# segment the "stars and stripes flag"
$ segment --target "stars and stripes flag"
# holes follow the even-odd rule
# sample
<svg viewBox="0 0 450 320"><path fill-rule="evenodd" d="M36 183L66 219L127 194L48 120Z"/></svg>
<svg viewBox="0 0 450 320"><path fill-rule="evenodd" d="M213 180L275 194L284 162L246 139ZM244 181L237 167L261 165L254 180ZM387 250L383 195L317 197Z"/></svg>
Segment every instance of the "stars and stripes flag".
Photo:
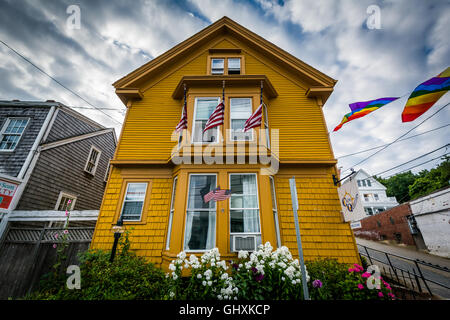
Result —
<svg viewBox="0 0 450 320"><path fill-rule="evenodd" d="M207 203L212 200L219 201L221 201L227 199L231 197L231 190L225 189L220 189L220 187L217 188L207 193L203 198L204 198L204 202Z"/></svg>
<svg viewBox="0 0 450 320"><path fill-rule="evenodd" d="M224 120L224 104L223 100L222 100L211 115L210 116L207 122L203 131L204 132L209 129L216 127L223 124Z"/></svg>
<svg viewBox="0 0 450 320"><path fill-rule="evenodd" d="M182 111L182 115L180 120L177 126L176 127L176 131L179 132L183 130L183 129L187 129L187 109L186 100L185 100Z"/></svg>
<svg viewBox="0 0 450 320"><path fill-rule="evenodd" d="M246 121L244 125L244 132L245 132L255 127L261 126L262 120L262 112L263 104L261 104L251 116Z"/></svg>

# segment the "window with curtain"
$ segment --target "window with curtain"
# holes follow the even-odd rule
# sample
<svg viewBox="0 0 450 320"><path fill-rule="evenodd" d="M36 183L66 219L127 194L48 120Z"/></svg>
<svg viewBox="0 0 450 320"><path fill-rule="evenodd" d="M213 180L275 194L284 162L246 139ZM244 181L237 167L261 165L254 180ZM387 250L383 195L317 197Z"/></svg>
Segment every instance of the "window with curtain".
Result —
<svg viewBox="0 0 450 320"><path fill-rule="evenodd" d="M173 182L173 186L171 203L169 215L169 219L167 236L166 245L166 250L169 250L170 246L170 241L172 225L174 209L175 199L176 192L177 180L178 177L175 177Z"/></svg>
<svg viewBox="0 0 450 320"><path fill-rule="evenodd" d="M230 230L231 234L238 233L253 233L260 234L259 208L257 190L256 174L230 174L230 186L231 190L230 207Z"/></svg>
<svg viewBox="0 0 450 320"><path fill-rule="evenodd" d="M147 187L147 183L128 183L126 192L123 203L121 215L122 215L124 221L139 221L141 218Z"/></svg>
<svg viewBox="0 0 450 320"><path fill-rule="evenodd" d="M244 133L244 125L246 121L252 114L252 107L251 98L230 98L230 121L231 135L230 139L233 141L248 141L253 139L252 133L253 131L252 129Z"/></svg>
<svg viewBox="0 0 450 320"><path fill-rule="evenodd" d="M186 225L184 239L184 250L193 251L209 250L215 247L216 208L216 203L212 200L205 204L203 197L209 192L216 188L216 175L190 175L187 210L186 217Z"/></svg>
<svg viewBox="0 0 450 320"><path fill-rule="evenodd" d="M216 97L211 98L196 98L195 101L194 127L193 132L193 142L217 142L218 132L218 127L212 128L203 133L206 124L210 116L214 111L217 106L220 102L220 98Z"/></svg>

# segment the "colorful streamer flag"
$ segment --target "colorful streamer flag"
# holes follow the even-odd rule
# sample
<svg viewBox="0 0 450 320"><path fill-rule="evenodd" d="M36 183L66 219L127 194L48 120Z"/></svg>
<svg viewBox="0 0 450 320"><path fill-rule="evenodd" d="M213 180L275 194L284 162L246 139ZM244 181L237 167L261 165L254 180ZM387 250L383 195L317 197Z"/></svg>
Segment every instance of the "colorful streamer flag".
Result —
<svg viewBox="0 0 450 320"><path fill-rule="evenodd" d="M204 132L209 129L216 127L223 124L224 120L224 104L223 100L222 100L211 115L210 116L207 122L203 131Z"/></svg>
<svg viewBox="0 0 450 320"><path fill-rule="evenodd" d="M402 122L408 122L413 121L424 113L436 103L450 88L450 67L449 67L437 76L430 79L422 83L416 87L409 97L402 113Z"/></svg>
<svg viewBox="0 0 450 320"><path fill-rule="evenodd" d="M246 121L244 125L244 132L245 132L255 127L261 126L262 120L262 110L263 104L261 104L257 109Z"/></svg>
<svg viewBox="0 0 450 320"><path fill-rule="evenodd" d="M225 189L220 189L220 185L219 187L207 193L203 198L204 198L204 202L207 203L212 200L219 201L221 201L227 199L231 197L231 190Z"/></svg>
<svg viewBox="0 0 450 320"><path fill-rule="evenodd" d="M179 132L183 130L183 129L187 129L187 109L186 102L185 100L184 105L182 111L182 115L180 120L177 126L176 127L176 131Z"/></svg>
<svg viewBox="0 0 450 320"><path fill-rule="evenodd" d="M388 97L362 102L357 102L349 105L351 110L352 111L344 116L341 122L333 131L339 130L345 123L355 119L363 117L372 112L393 101L398 99L400 97Z"/></svg>

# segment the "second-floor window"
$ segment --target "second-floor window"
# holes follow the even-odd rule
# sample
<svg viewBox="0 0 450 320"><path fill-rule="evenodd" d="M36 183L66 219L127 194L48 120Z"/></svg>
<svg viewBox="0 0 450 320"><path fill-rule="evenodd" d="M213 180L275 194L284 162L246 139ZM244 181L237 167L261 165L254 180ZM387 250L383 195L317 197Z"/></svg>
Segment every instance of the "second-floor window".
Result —
<svg viewBox="0 0 450 320"><path fill-rule="evenodd" d="M225 71L224 64L225 59L211 59L211 74L217 74L221 75L224 74L224 69Z"/></svg>
<svg viewBox="0 0 450 320"><path fill-rule="evenodd" d="M239 58L229 58L227 59L228 63L228 73L229 75L234 74L240 74L241 72L241 59Z"/></svg>
<svg viewBox="0 0 450 320"><path fill-rule="evenodd" d="M246 121L252 114L252 107L251 98L230 98L230 121L231 135L230 139L233 141L241 141L252 140L252 129L244 133L244 125Z"/></svg>
<svg viewBox="0 0 450 320"><path fill-rule="evenodd" d="M55 208L55 210L63 211L68 210L73 210L74 208L77 197L75 195L67 193L61 191L58 198Z"/></svg>
<svg viewBox="0 0 450 320"><path fill-rule="evenodd" d="M195 98L195 104L193 128L193 135L192 139L193 143L198 142L202 143L207 142L217 142L218 132L218 127L212 128L203 133L206 124L210 116L214 111L221 99L216 97L209 98L205 98Z"/></svg>
<svg viewBox="0 0 450 320"><path fill-rule="evenodd" d="M27 118L8 118L5 123L0 133L0 151L14 151L28 123L29 119Z"/></svg>
<svg viewBox="0 0 450 320"><path fill-rule="evenodd" d="M93 175L94 175L97 168L100 157L101 151L93 146L92 146L89 154L88 159L85 166L85 171Z"/></svg>

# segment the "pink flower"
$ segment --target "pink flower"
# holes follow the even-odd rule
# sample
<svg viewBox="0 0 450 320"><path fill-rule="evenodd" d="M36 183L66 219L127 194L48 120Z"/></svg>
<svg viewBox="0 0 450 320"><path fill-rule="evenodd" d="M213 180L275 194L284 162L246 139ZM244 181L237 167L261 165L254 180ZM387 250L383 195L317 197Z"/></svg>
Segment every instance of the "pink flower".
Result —
<svg viewBox="0 0 450 320"><path fill-rule="evenodd" d="M372 275L370 273L366 272L365 272L360 276L364 278L368 278Z"/></svg>
<svg viewBox="0 0 450 320"><path fill-rule="evenodd" d="M70 198L68 201L68 204L72 203L71 202Z"/></svg>
<svg viewBox="0 0 450 320"><path fill-rule="evenodd" d="M362 290L364 287L362 284L359 284L357 285L358 289Z"/></svg>
<svg viewBox="0 0 450 320"><path fill-rule="evenodd" d="M378 292L378 296L381 297L383 297L384 296L382 292L380 292L382 291Z"/></svg>
<svg viewBox="0 0 450 320"><path fill-rule="evenodd" d="M350 268L349 267L348 272L352 273L351 272L357 271L355 270L357 269Z"/></svg>
<svg viewBox="0 0 450 320"><path fill-rule="evenodd" d="M64 232L64 234L68 234L68 230L66 230L68 229L64 230L63 234Z"/></svg>
<svg viewBox="0 0 450 320"><path fill-rule="evenodd" d="M388 296L393 299L395 298L395 295L391 293L388 293Z"/></svg>
<svg viewBox="0 0 450 320"><path fill-rule="evenodd" d="M57 245L55 244L53 244L53 248L55 248L56 250Z"/></svg>
<svg viewBox="0 0 450 320"><path fill-rule="evenodd" d="M58 233L57 234L56 232L54 236L56 240L58 237Z"/></svg>
<svg viewBox="0 0 450 320"><path fill-rule="evenodd" d="M357 264L354 264L355 270L359 272L362 271L364 271L364 268L361 266Z"/></svg>
<svg viewBox="0 0 450 320"><path fill-rule="evenodd" d="M68 216L68 214L69 214L67 210L66 209L65 215Z"/></svg>

